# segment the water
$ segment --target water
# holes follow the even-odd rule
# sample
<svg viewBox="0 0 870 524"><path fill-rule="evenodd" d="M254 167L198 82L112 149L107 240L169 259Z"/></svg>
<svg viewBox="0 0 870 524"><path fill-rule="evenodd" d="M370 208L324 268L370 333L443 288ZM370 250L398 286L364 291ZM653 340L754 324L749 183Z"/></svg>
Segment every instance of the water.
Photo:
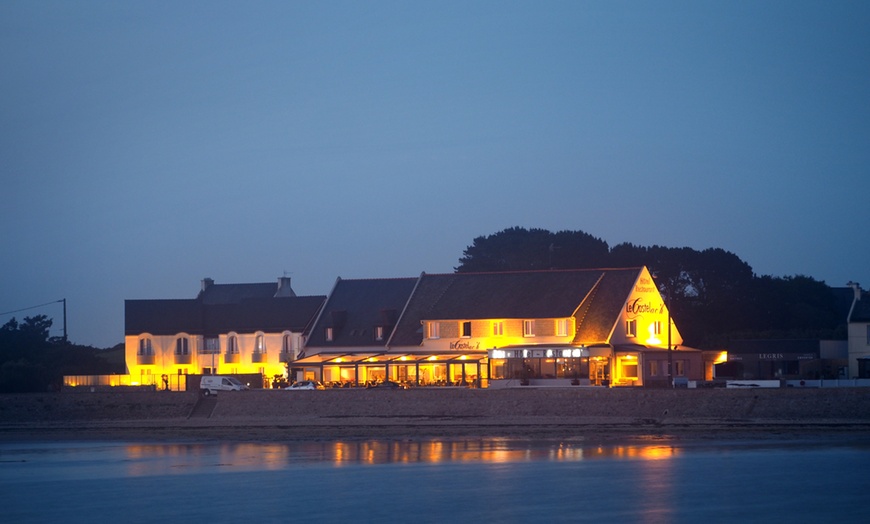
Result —
<svg viewBox="0 0 870 524"><path fill-rule="evenodd" d="M801 440L741 442L684 442L664 438L632 441L622 444L591 444L582 440L540 441L486 438L473 440L367 441L266 443L190 443L168 444L110 442L0 443L0 518L4 522L182 522L186 521L309 522L562 522L609 521L659 523L684 522L870 522L870 506L865 501L870 489L870 442Z"/></svg>

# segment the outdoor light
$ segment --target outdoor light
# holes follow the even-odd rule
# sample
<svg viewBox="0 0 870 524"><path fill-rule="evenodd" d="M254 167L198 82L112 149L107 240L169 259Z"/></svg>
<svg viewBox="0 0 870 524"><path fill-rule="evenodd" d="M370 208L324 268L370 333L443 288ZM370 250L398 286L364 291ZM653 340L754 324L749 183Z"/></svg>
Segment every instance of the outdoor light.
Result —
<svg viewBox="0 0 870 524"><path fill-rule="evenodd" d="M546 349L546 358L552 358L553 356L553 351L552 349L548 349L547 351Z"/></svg>

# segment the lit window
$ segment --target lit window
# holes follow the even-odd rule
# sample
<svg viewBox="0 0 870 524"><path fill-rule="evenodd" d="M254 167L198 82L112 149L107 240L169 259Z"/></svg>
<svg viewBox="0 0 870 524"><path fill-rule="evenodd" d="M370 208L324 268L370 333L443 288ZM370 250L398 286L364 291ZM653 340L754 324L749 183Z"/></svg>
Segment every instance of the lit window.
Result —
<svg viewBox="0 0 870 524"><path fill-rule="evenodd" d="M263 334L258 334L255 340L255 344L254 353L257 354L266 353L266 350L264 336Z"/></svg>
<svg viewBox="0 0 870 524"><path fill-rule="evenodd" d="M440 338L440 323L436 322L427 322L428 332L428 339L436 339Z"/></svg>
<svg viewBox="0 0 870 524"><path fill-rule="evenodd" d="M652 323L653 329L653 335L660 335L662 331L661 321L655 321Z"/></svg>
<svg viewBox="0 0 870 524"><path fill-rule="evenodd" d="M176 339L176 344L175 355L189 355L189 340L185 337L180 337Z"/></svg>
<svg viewBox="0 0 870 524"><path fill-rule="evenodd" d="M384 339L384 327L380 326L376 326L375 329L375 340L376 340L380 341Z"/></svg>
<svg viewBox="0 0 870 524"><path fill-rule="evenodd" d="M239 352L238 344L236 336L230 336L228 339L228 343L227 354L238 354Z"/></svg>
<svg viewBox="0 0 870 524"><path fill-rule="evenodd" d="M326 341L333 341L333 328L331 327L327 327L325 331L325 337Z"/></svg>
<svg viewBox="0 0 870 524"><path fill-rule="evenodd" d="M502 336L504 331L504 322L500 321L496 321L498 322L493 322L493 336Z"/></svg>
<svg viewBox="0 0 870 524"><path fill-rule="evenodd" d="M469 321L464 321L463 323L462 321L461 329L462 337L471 337L471 322Z"/></svg>
<svg viewBox="0 0 870 524"><path fill-rule="evenodd" d="M636 320L626 320L626 337L637 337L637 324Z"/></svg>
<svg viewBox="0 0 870 524"><path fill-rule="evenodd" d="M556 331L557 336L568 336L569 324L569 319L558 319L556 322Z"/></svg>
<svg viewBox="0 0 870 524"><path fill-rule="evenodd" d="M523 337L535 337L535 320L524 320L523 327Z"/></svg>
<svg viewBox="0 0 870 524"><path fill-rule="evenodd" d="M151 339L140 339L139 344L138 355L153 355L152 343Z"/></svg>

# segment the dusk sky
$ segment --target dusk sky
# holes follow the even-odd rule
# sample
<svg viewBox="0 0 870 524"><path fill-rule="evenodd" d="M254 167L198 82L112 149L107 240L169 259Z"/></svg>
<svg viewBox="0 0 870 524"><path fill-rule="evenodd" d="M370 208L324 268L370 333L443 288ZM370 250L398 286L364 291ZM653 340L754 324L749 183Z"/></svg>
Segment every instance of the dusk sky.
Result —
<svg viewBox="0 0 870 524"><path fill-rule="evenodd" d="M270 282L287 273L298 295L328 294L337 278L405 277L452 271L472 239L513 227L584 231L609 243L727 249L748 263L757 275L806 275L838 287L853 279L870 288L870 2L706 1L463 1L159 2L3 0L0 13L0 314L67 298L69 337L75 343L107 348L124 340L124 299L195 298L204 276L221 283ZM55 319L51 336L62 336L62 306L53 305L0 316L0 323L44 313Z"/></svg>

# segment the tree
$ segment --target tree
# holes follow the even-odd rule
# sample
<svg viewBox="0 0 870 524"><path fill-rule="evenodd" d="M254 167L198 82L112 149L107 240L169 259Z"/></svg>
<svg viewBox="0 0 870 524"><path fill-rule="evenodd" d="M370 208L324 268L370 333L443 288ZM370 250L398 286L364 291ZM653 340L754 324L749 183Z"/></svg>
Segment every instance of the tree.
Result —
<svg viewBox="0 0 870 524"><path fill-rule="evenodd" d="M608 247L607 243L581 231L562 231L555 234L543 229L528 229L513 227L485 237L481 236L474 239L472 245L465 250L459 266L454 269L458 272L481 272L556 269L569 269L589 267L597 267L608 258Z"/></svg>

